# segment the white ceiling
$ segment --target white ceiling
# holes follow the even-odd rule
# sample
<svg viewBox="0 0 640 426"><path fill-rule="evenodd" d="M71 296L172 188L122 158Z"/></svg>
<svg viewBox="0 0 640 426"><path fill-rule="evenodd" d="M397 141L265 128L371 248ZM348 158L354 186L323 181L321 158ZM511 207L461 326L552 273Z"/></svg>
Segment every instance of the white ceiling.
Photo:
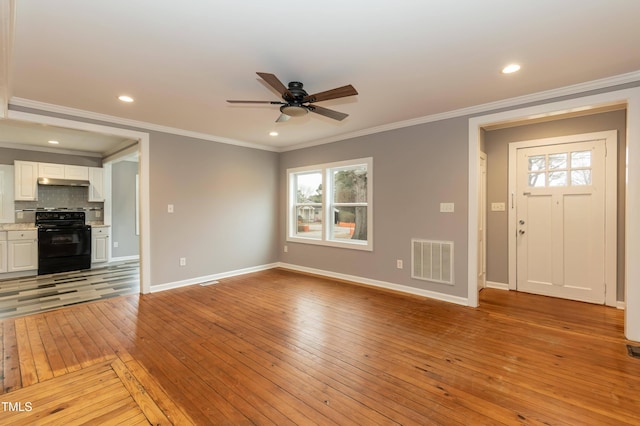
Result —
<svg viewBox="0 0 640 426"><path fill-rule="evenodd" d="M328 141L401 122L628 73L640 71L640 57L638 53L640 0L458 0L454 1L414 0L330 0L311 2L290 1L114 0L105 1L63 0L52 1L16 0L16 21L8 83L13 105L34 101L207 135L212 139L261 145L274 149ZM279 112L276 105L229 105L225 99L279 100L279 95L256 75L256 71L276 74L283 83L302 81L310 94L352 83L359 95L317 104L349 114L342 123L314 114L275 124ZM501 68L512 61L522 64L522 71L511 75L500 74ZM115 98L122 93L136 98L133 104L123 104ZM272 129L280 133L276 138L268 135Z"/></svg>

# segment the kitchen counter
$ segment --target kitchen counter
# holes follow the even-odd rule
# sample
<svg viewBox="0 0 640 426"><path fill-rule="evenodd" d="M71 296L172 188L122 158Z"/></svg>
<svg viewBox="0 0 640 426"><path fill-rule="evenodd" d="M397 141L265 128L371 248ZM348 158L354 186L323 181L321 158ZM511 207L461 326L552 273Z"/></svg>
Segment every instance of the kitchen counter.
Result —
<svg viewBox="0 0 640 426"><path fill-rule="evenodd" d="M36 223L31 222L29 223L4 223L0 224L0 231L21 230L36 230L37 228L35 224Z"/></svg>
<svg viewBox="0 0 640 426"><path fill-rule="evenodd" d="M102 222L96 221L87 221L87 225L91 225L93 227L108 227L111 225L107 225Z"/></svg>

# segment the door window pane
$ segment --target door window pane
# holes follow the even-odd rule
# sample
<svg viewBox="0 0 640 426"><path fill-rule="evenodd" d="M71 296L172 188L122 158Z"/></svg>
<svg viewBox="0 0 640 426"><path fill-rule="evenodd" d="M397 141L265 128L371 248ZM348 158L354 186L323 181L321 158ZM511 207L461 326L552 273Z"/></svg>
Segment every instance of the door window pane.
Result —
<svg viewBox="0 0 640 426"><path fill-rule="evenodd" d="M545 179L546 173L529 173L528 176L528 183L529 187L545 187L546 183Z"/></svg>
<svg viewBox="0 0 640 426"><path fill-rule="evenodd" d="M566 153L559 153L557 154L553 154L549 155L549 168L550 170L559 169L565 169L567 168L567 164L568 154Z"/></svg>
<svg viewBox="0 0 640 426"><path fill-rule="evenodd" d="M567 175L567 171L561 171L559 172L550 172L549 175L549 186L552 187L566 186L568 182Z"/></svg>
<svg viewBox="0 0 640 426"><path fill-rule="evenodd" d="M576 152L571 152L571 168L587 168L591 167L591 151L580 151Z"/></svg>
<svg viewBox="0 0 640 426"><path fill-rule="evenodd" d="M576 186L580 186L591 185L591 170L586 169L584 170L571 170L571 185Z"/></svg>
<svg viewBox="0 0 640 426"><path fill-rule="evenodd" d="M532 156L528 157L528 170L531 171L542 171L546 169L546 156L544 155L540 155L538 156Z"/></svg>

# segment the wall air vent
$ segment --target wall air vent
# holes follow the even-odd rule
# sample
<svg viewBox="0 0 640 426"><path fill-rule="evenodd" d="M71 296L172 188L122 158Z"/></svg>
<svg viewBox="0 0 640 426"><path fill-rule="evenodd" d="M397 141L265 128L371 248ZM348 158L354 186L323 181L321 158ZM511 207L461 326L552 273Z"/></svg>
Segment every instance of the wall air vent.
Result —
<svg viewBox="0 0 640 426"><path fill-rule="evenodd" d="M453 246L453 242L412 239L412 278L417 279L449 284L453 284L453 257L454 253Z"/></svg>

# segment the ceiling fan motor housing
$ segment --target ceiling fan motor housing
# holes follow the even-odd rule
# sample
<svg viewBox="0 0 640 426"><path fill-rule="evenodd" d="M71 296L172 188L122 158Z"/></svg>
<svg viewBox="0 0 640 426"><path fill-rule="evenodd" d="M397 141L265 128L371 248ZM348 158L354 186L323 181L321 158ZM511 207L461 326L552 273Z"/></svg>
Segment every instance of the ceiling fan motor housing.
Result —
<svg viewBox="0 0 640 426"><path fill-rule="evenodd" d="M308 95L308 94L303 88L303 83L294 81L290 82L289 81L288 88L290 93L294 96L294 100L301 99ZM290 99L285 99L288 100Z"/></svg>

